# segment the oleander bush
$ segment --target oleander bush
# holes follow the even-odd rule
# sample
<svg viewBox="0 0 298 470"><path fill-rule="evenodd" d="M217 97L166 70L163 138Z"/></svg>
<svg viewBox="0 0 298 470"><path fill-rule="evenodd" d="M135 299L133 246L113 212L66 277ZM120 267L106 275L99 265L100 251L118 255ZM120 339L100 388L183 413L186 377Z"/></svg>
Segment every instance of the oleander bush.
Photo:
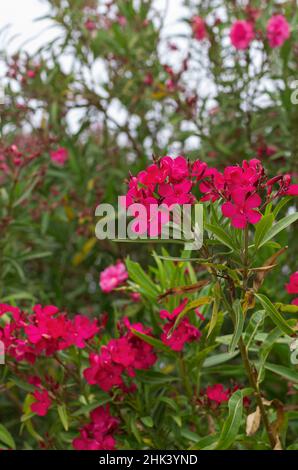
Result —
<svg viewBox="0 0 298 470"><path fill-rule="evenodd" d="M141 449L244 450L297 449L298 413L298 316L297 226L298 98L296 76L298 61L298 10L296 2L259 1L185 0L177 28L171 28L159 3L148 0L46 0L56 37L30 55L25 47L9 55L6 50L12 31L1 31L4 101L0 108L0 367L0 449L100 450ZM118 196L129 213L137 204L155 209L157 216L139 217L133 228L136 240L97 239L95 208L102 203L117 204ZM196 242L191 248L185 233L176 238L174 205L191 207L191 226ZM170 227L170 240L162 239L163 228ZM199 207L203 222L198 226L195 214Z"/></svg>

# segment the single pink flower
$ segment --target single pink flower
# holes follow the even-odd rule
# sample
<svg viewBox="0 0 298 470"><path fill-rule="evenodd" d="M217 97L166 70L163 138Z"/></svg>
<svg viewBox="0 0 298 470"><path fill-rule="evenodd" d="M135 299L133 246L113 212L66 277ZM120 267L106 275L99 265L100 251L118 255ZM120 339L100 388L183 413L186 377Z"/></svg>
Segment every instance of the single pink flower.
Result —
<svg viewBox="0 0 298 470"><path fill-rule="evenodd" d="M232 192L232 202L227 202L222 205L222 212L224 216L230 218L232 224L235 228L244 229L248 223L256 224L261 218L261 214L255 209L261 205L261 199L259 195L255 193L251 195L244 190L239 189Z"/></svg>
<svg viewBox="0 0 298 470"><path fill-rule="evenodd" d="M204 19L199 16L194 16L192 20L192 29L195 39L197 39L199 42L207 37L207 35L206 27Z"/></svg>
<svg viewBox="0 0 298 470"><path fill-rule="evenodd" d="M31 404L31 410L35 413L40 416L44 416L47 414L48 410L51 405L52 402L49 396L49 394L47 390L36 390L33 394L34 397L36 401L35 402Z"/></svg>
<svg viewBox="0 0 298 470"><path fill-rule="evenodd" d="M293 196L298 196L298 184L293 184L291 185L290 185L286 192L286 195Z"/></svg>
<svg viewBox="0 0 298 470"><path fill-rule="evenodd" d="M61 147L55 151L53 151L50 153L51 159L53 162L60 166L64 166L65 163L68 159L69 158L67 149L63 147Z"/></svg>
<svg viewBox="0 0 298 470"><path fill-rule="evenodd" d="M232 26L230 33L230 38L232 43L236 49L243 50L247 49L254 38L255 34L253 27L251 23L245 20L237 20Z"/></svg>
<svg viewBox="0 0 298 470"><path fill-rule="evenodd" d="M123 262L119 262L115 265L112 265L108 267L100 273L100 279L99 284L103 292L108 293L112 291L121 284L126 281L128 277L128 273L125 266Z"/></svg>
<svg viewBox="0 0 298 470"><path fill-rule="evenodd" d="M298 294L298 271L294 273L290 276L290 282L285 286L288 293L291 294Z"/></svg>
<svg viewBox="0 0 298 470"><path fill-rule="evenodd" d="M213 386L208 386L206 390L206 394L209 400L216 402L218 404L220 404L229 400L229 390L227 389L225 390L223 385L221 384L216 384Z"/></svg>
<svg viewBox="0 0 298 470"><path fill-rule="evenodd" d="M269 46L272 48L276 48L282 46L286 40L290 37L290 28L289 24L283 15L278 14L271 17L268 22L266 32L267 30L267 38L269 42Z"/></svg>

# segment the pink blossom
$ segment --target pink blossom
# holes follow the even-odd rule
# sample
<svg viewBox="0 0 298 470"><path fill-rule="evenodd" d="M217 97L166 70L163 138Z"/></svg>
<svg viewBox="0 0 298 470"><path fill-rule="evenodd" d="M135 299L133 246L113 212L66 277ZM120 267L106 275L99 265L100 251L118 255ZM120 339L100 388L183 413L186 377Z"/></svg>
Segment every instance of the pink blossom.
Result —
<svg viewBox="0 0 298 470"><path fill-rule="evenodd" d="M26 75L27 73L27 77L32 79L35 78L36 74L37 73L33 70L27 70Z"/></svg>
<svg viewBox="0 0 298 470"><path fill-rule="evenodd" d="M80 436L73 440L73 447L77 450L114 450L116 442L114 436L114 434L119 424L119 420L110 414L109 405L105 407L99 407L92 411L90 416L92 420L80 430Z"/></svg>
<svg viewBox="0 0 298 470"><path fill-rule="evenodd" d="M153 366L157 359L152 346L148 344L134 334L134 330L138 331L147 335L151 335L151 330L146 328L141 324L131 324L126 317L123 322L128 331L125 335L119 338L110 340L109 343L101 348L100 354L91 353L89 357L90 367L84 371L84 376L87 382L92 385L96 384L103 390L107 392L114 387L121 387L124 391L123 375L125 372L132 378L135 374L135 369L147 369Z"/></svg>
<svg viewBox="0 0 298 470"><path fill-rule="evenodd" d="M293 184L291 185L290 185L286 192L286 195L293 196L298 196L298 184Z"/></svg>
<svg viewBox="0 0 298 470"><path fill-rule="evenodd" d="M51 160L55 163L60 166L64 166L65 163L68 159L69 158L67 149L63 147L61 147L55 151L50 152Z"/></svg>
<svg viewBox="0 0 298 470"><path fill-rule="evenodd" d="M93 20L89 19L87 19L84 24L85 28L89 31L93 31L97 29L97 25L96 24Z"/></svg>
<svg viewBox="0 0 298 470"><path fill-rule="evenodd" d="M257 211L255 209L260 206L261 202L262 202L260 196L257 194L251 194L239 189L232 192L232 202L227 202L222 205L222 212L224 216L230 218L232 224L235 228L244 229L248 223L256 224L261 218L261 214Z"/></svg>
<svg viewBox="0 0 298 470"><path fill-rule="evenodd" d="M288 293L291 294L298 294L298 271L294 273L290 276L290 282L285 286Z"/></svg>
<svg viewBox="0 0 298 470"><path fill-rule="evenodd" d="M197 340L201 337L201 332L194 326L189 322L188 318L184 317L174 329L173 328L176 320L179 315L184 309L189 299L184 299L179 306L174 309L172 313L171 313L166 310L160 310L160 317L163 319L167 319L169 322L162 326L163 332L161 336L161 340L173 350L176 351L181 351L184 347L185 343L190 342Z"/></svg>
<svg viewBox="0 0 298 470"><path fill-rule="evenodd" d="M112 291L117 287L127 280L128 274L124 263L119 261L116 265L112 265L108 267L100 273L100 279L99 284L103 292L108 293Z"/></svg>
<svg viewBox="0 0 298 470"><path fill-rule="evenodd" d="M251 42L255 38L255 33L253 27L251 23L245 20L237 20L232 26L230 33L230 38L232 43L236 49L243 50L248 48Z"/></svg>
<svg viewBox="0 0 298 470"><path fill-rule="evenodd" d="M48 412L49 407L50 407L52 402L49 396L49 394L47 390L36 390L33 394L34 397L36 401L35 402L31 404L31 408L32 412L33 412L40 416L45 416Z"/></svg>
<svg viewBox="0 0 298 470"><path fill-rule="evenodd" d="M194 16L192 20L192 29L195 39L197 39L199 42L207 37L207 35L206 27L204 19L199 16Z"/></svg>
<svg viewBox="0 0 298 470"><path fill-rule="evenodd" d="M221 384L216 384L213 386L208 386L206 390L206 394L209 400L213 401L219 405L220 404L229 400L229 390L227 389L225 390L223 385Z"/></svg>
<svg viewBox="0 0 298 470"><path fill-rule="evenodd" d="M278 14L271 17L267 25L267 37L271 48L276 48L282 46L286 40L290 37L290 28L289 24L283 15Z"/></svg>

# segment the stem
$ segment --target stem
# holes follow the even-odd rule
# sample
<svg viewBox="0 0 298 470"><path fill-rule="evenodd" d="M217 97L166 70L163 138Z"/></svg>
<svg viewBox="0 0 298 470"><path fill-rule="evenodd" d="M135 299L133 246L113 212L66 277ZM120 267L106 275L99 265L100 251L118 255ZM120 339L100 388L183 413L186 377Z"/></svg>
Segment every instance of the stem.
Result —
<svg viewBox="0 0 298 470"><path fill-rule="evenodd" d="M193 399L193 392L191 384L188 377L187 373L183 356L182 357L182 353L179 357L178 362L180 375L184 386L185 391L187 395L190 400L191 403Z"/></svg>
<svg viewBox="0 0 298 470"><path fill-rule="evenodd" d="M254 372L249 361L247 350L244 342L242 336L239 341L239 347L241 354L242 360L247 373L250 385L254 390L257 403L258 407L259 407L263 423L267 433L272 449L274 449L276 443L274 435L271 429L266 410L264 406L258 385L255 376Z"/></svg>
<svg viewBox="0 0 298 470"><path fill-rule="evenodd" d="M262 421L268 435L269 441L272 449L274 449L276 442L274 435L272 431L265 407L264 406L259 388L254 372L253 368L249 361L248 350L241 335L239 342L239 347L242 359L249 381L250 385L253 389L255 393L257 404L260 410ZM248 226L246 226L244 234L244 240L243 261L244 267L243 282L243 286L245 292L248 286L248 279L249 257L249 253L248 249L249 243L249 235Z"/></svg>

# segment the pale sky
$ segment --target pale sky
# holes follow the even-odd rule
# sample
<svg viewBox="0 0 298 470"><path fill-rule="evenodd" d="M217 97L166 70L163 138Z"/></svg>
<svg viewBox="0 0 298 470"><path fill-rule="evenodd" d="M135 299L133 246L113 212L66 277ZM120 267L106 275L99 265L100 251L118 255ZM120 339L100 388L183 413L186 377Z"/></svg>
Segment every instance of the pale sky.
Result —
<svg viewBox="0 0 298 470"><path fill-rule="evenodd" d="M21 45L25 43L24 47L31 53L45 42L55 37L55 32L50 28L51 24L47 19L39 23L33 20L46 14L48 10L48 5L46 1L42 0L0 0L0 32L5 26L9 26L9 32L5 34L3 39L3 34L0 35L0 42L3 46L3 40L6 47L10 52L16 50ZM166 23L171 32L181 32L181 26L177 24L177 20L185 15L181 5L183 0L168 0L168 13ZM155 5L158 9L163 10L167 0L155 0ZM12 40L10 40L13 35L17 36Z"/></svg>

